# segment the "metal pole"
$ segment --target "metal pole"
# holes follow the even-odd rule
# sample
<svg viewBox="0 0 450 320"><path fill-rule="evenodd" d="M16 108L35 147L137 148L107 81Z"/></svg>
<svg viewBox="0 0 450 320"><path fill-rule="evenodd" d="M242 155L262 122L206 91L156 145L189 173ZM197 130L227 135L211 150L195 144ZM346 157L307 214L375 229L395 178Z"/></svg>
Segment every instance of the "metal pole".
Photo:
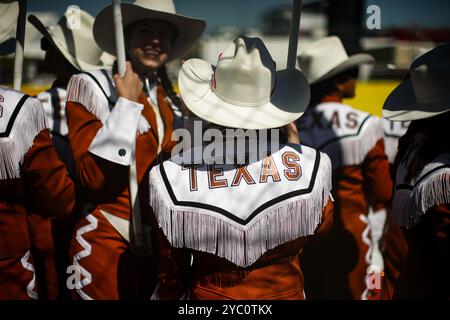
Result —
<svg viewBox="0 0 450 320"><path fill-rule="evenodd" d="M299 35L300 21L301 14L302 0L293 0L293 5L291 25L288 54L287 69L291 70L295 69L297 54L298 39Z"/></svg>
<svg viewBox="0 0 450 320"><path fill-rule="evenodd" d="M24 55L25 31L26 22L27 4L27 0L19 0L19 12L17 24L16 37L16 48L15 52L14 73L14 81L13 88L19 91L21 90L22 82L22 76Z"/></svg>
<svg viewBox="0 0 450 320"><path fill-rule="evenodd" d="M145 247L142 220L139 199L139 189L138 184L136 160L134 159L133 163L130 167L129 172L129 184L130 200L132 219L131 217L132 230L134 237L130 237L130 244L137 252L135 253L144 255L146 254ZM115 31L116 52L117 60L118 72L120 76L124 76L126 68L125 45L123 29L121 6L120 0L112 0ZM149 252L151 252L151 244L149 248Z"/></svg>
<svg viewBox="0 0 450 320"><path fill-rule="evenodd" d="M123 76L125 73L125 64L126 60L125 53L125 46L123 28L122 19L121 4L120 0L112 0L113 12L115 29L116 51L117 63L119 76Z"/></svg>

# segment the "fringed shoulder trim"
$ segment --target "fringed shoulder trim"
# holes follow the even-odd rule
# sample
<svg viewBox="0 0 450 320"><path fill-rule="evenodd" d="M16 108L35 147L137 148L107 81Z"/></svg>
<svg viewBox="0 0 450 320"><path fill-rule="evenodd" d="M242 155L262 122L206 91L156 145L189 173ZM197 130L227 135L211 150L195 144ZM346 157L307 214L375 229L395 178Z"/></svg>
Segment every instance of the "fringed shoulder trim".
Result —
<svg viewBox="0 0 450 320"><path fill-rule="evenodd" d="M423 176L415 185L412 192L413 201L416 209L415 211L418 216L425 214L429 209L436 205L446 204L450 204L450 163L436 167L433 171Z"/></svg>
<svg viewBox="0 0 450 320"><path fill-rule="evenodd" d="M110 112L110 105L111 101L109 100L108 93L104 87L100 83L95 75L84 73L73 75L70 80L67 89L67 102L74 102L83 105L85 109L91 113L103 123L105 122Z"/></svg>
<svg viewBox="0 0 450 320"><path fill-rule="evenodd" d="M393 211L395 216L395 220L400 226L407 227L411 227L417 224L425 213L435 205L450 204L450 154L443 154L426 166L423 170L411 184L401 184L397 185L393 205Z"/></svg>
<svg viewBox="0 0 450 320"><path fill-rule="evenodd" d="M170 243L175 247L181 248L183 247L210 253L224 258L240 267L247 267L253 264L267 251L287 242L313 234L321 222L323 210L327 203L331 190L331 162L327 155L317 152L318 162L317 173L311 183L308 192L282 200L276 201L254 217L245 225L234 223L230 218L204 207L193 207L174 204L161 175L161 165L153 168L150 174L150 202L159 224ZM249 199L256 195L248 194Z"/></svg>
<svg viewBox="0 0 450 320"><path fill-rule="evenodd" d="M48 128L48 126L44 110L39 100L28 96L18 92L14 92L18 101L13 111L7 119L0 119L9 122L7 130L0 133L0 180L20 178L20 168L23 163L26 154L32 146L35 138L41 131Z"/></svg>

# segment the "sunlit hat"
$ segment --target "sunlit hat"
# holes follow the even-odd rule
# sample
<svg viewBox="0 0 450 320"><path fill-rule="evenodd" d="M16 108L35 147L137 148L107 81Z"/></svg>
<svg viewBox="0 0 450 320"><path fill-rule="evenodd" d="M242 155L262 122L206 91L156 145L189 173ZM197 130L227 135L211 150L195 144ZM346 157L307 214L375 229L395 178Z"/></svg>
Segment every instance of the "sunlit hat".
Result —
<svg viewBox="0 0 450 320"><path fill-rule="evenodd" d="M17 22L19 10L19 6L17 1L10 1L2 0L0 3L0 55L5 55L14 52L15 48L15 33Z"/></svg>
<svg viewBox="0 0 450 320"><path fill-rule="evenodd" d="M413 61L409 69L410 77L405 80L396 88L390 94L384 104L383 109L383 116L387 119L394 121L409 121L427 118L446 112L450 110L450 43L445 43L424 54Z"/></svg>
<svg viewBox="0 0 450 320"><path fill-rule="evenodd" d="M178 79L181 97L189 109L199 117L213 123L228 127L248 129L264 129L280 127L289 123L300 117L308 106L310 95L310 88L306 77L298 70L288 70L276 71L275 63L263 42L258 38L250 38L240 35L219 57L216 67L203 60L197 59L191 59L185 62L180 71Z"/></svg>
<svg viewBox="0 0 450 320"><path fill-rule="evenodd" d="M204 31L206 26L206 22L202 20L188 17L176 14L175 7L172 0L138 0L133 3L121 3L123 26L124 28L133 23L141 20L154 19L165 21L176 27L177 35L172 47L172 51L169 58L171 60L182 56L200 37ZM116 54L116 49L114 29L113 10L111 5L105 8L97 15L94 25L94 37L100 47L105 51L114 55Z"/></svg>
<svg viewBox="0 0 450 320"><path fill-rule="evenodd" d="M350 69L357 67L362 64L367 63L374 63L374 58L367 54L357 54L349 56L348 55L340 39L335 36L331 36L319 40L315 42L299 55L298 60L300 68L305 74L311 84L323 81Z"/></svg>
<svg viewBox="0 0 450 320"><path fill-rule="evenodd" d="M79 11L70 10L66 12L56 25L47 27L33 14L28 17L29 22L53 45L57 48L57 49L76 69L85 71L96 70L103 67L100 57L104 53L96 43L93 37L93 29L94 18L88 13L80 9ZM69 20L74 23L68 23ZM71 15L77 15L76 17Z"/></svg>

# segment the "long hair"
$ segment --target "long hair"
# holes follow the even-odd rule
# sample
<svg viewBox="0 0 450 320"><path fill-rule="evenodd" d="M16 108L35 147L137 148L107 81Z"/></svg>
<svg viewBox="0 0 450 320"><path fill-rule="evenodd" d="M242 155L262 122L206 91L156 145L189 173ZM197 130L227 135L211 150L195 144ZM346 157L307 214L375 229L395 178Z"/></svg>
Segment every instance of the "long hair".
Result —
<svg viewBox="0 0 450 320"><path fill-rule="evenodd" d="M157 70L157 77L167 95L170 99L174 105L181 109L182 105L181 99L177 94L174 89L172 83L167 74L167 70L165 65L164 65Z"/></svg>
<svg viewBox="0 0 450 320"><path fill-rule="evenodd" d="M398 150L394 163L394 172L396 171L400 163L406 161L408 153L413 149L415 154L407 166L406 183L408 183L419 174L427 164L440 154L446 152L450 152L450 112L445 112L444 114L438 115L430 118L412 121L405 135L399 139Z"/></svg>

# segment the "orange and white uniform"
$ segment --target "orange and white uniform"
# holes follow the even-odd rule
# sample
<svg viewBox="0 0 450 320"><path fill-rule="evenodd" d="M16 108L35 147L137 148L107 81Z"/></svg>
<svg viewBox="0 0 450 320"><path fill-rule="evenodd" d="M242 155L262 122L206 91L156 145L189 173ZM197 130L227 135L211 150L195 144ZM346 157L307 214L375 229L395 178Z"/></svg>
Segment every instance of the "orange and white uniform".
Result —
<svg viewBox="0 0 450 320"><path fill-rule="evenodd" d="M383 243L383 262L384 264L383 299L394 299L394 288L401 271L405 263L408 248L406 240L400 227L393 222L392 214L390 206L386 206L387 213L385 230L382 241ZM381 117L381 122L383 126L385 147L385 152L389 160L391 171L391 175L394 179L393 165L397 154L399 139L407 132L410 121L391 121ZM385 207L384 203L379 206Z"/></svg>
<svg viewBox="0 0 450 320"><path fill-rule="evenodd" d="M27 216L31 212L39 214L44 217L66 217L73 211L75 204L75 196L74 185L67 175L65 166L59 159L47 128L44 110L38 100L27 96L17 91L0 88L0 238L0 299L38 299L38 293L32 255L30 251L31 247Z"/></svg>
<svg viewBox="0 0 450 320"><path fill-rule="evenodd" d="M323 102L307 110L297 123L300 139L303 144L319 149L330 157L333 168L333 196L335 200L335 217L332 231L321 241L313 244L306 249L302 258L305 270L306 290L307 296L314 299L368 299L366 282L367 268L379 259L378 240L383 232L385 218L375 213L368 214L370 203L384 203L390 200L392 193L392 182L389 169L389 162L385 154L382 128L379 119L341 103L339 99L325 96Z"/></svg>
<svg viewBox="0 0 450 320"><path fill-rule="evenodd" d="M202 161L202 146L185 152L187 160L193 155L192 165L185 165L173 157L152 169L150 176L150 201L158 222L162 252L159 285L153 298L168 299L177 299L183 296L196 300L227 299L251 299L255 300L272 299L304 299L302 271L299 264L298 255L309 238L327 231L331 225L333 208L330 198L331 180L331 166L329 158L324 154L310 148L298 145L283 145L269 156L259 157L246 165L230 164L208 164ZM226 159L237 159L236 155L228 149L222 156ZM214 149L218 145L214 142L203 149ZM259 141L250 141L250 145L257 145Z"/></svg>
<svg viewBox="0 0 450 320"><path fill-rule="evenodd" d="M450 278L448 272L450 268L450 153L446 152L442 153L426 164L419 174L410 181L404 181L409 163L415 155L412 147L399 165L396 172L396 185L392 208L394 222L402 227L408 244L408 250L405 264L401 272L395 288L395 299L441 299L446 300L450 299Z"/></svg>
<svg viewBox="0 0 450 320"><path fill-rule="evenodd" d="M70 250L71 263L81 272L80 280L74 282L75 297L83 299L135 299L149 297L156 282L156 269L158 261L158 249L153 247L153 255L146 259L139 259L131 253L129 244L131 211L129 185L129 166L135 162L137 169L137 180L140 187L137 201L140 205L144 231L152 224L152 217L148 202L148 185L142 182L147 181L149 171L165 154L169 154L172 146L171 137L173 129L173 114L162 87L156 84L152 85L148 97L142 91L139 104L117 96L110 74L99 71L88 74L84 73L73 76L69 82L67 96L67 115L70 141L75 164L75 171L82 190L85 208L76 224L75 231Z"/></svg>
<svg viewBox="0 0 450 320"><path fill-rule="evenodd" d="M64 251L66 246L60 234L65 233L70 234L71 230L68 226L63 229L59 226L68 224L66 220L54 221L31 212L28 216L29 228L33 254L35 261L35 266L40 297L52 300L57 299L60 293L58 289L58 282L63 282L59 285L65 286L66 262L67 258ZM60 159L65 165L71 176L73 166L70 147L67 136L68 132L65 110L66 102L66 88L53 86L49 90L39 93L36 97L42 104L54 146ZM57 266L59 270L59 276L58 275ZM53 226L56 223L58 227ZM62 248L57 251L56 248Z"/></svg>

